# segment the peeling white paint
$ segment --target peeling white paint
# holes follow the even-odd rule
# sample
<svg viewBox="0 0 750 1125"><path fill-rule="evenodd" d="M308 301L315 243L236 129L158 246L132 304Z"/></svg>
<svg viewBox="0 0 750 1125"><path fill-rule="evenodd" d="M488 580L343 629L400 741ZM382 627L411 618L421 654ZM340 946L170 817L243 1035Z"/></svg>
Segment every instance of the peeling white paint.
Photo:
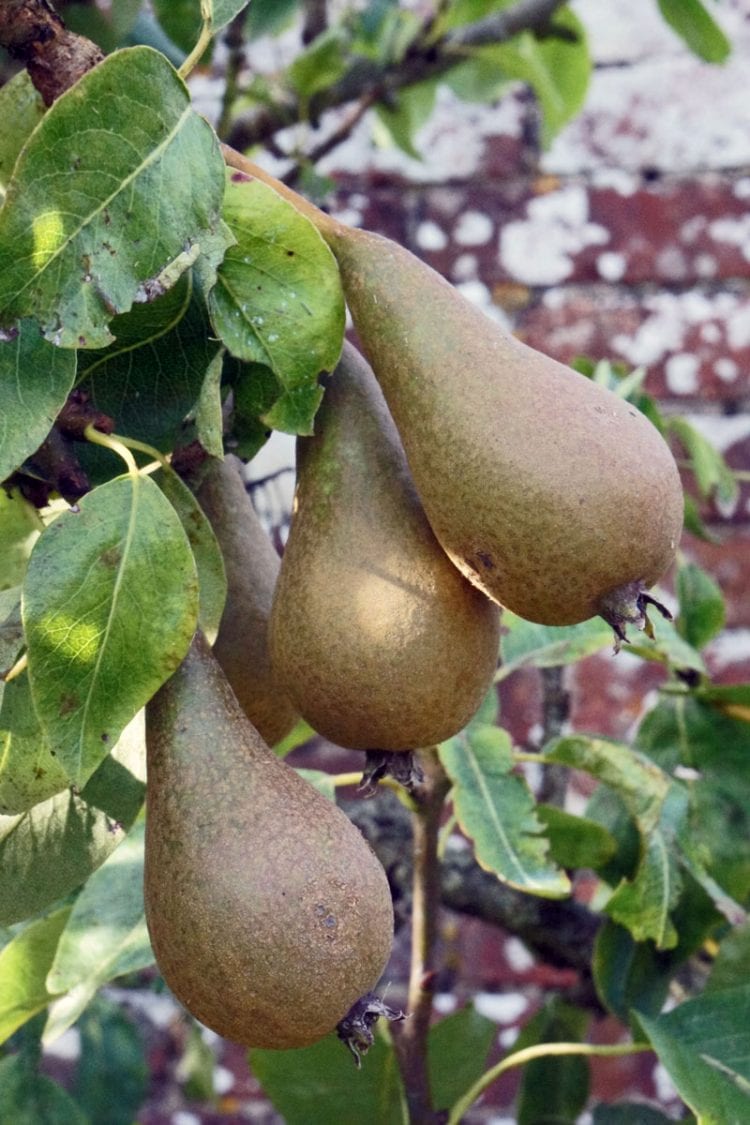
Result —
<svg viewBox="0 0 750 1125"><path fill-rule="evenodd" d="M477 246L486 244L492 237L495 225L488 215L474 210L470 210L463 213L459 218L453 232L453 236L456 243L463 246Z"/></svg>
<svg viewBox="0 0 750 1125"><path fill-rule="evenodd" d="M750 261L750 215L742 215L744 216L719 219L712 222L709 227L709 233L716 241L723 242L739 247L745 259Z"/></svg>
<svg viewBox="0 0 750 1125"><path fill-rule="evenodd" d="M726 325L727 339L731 349L742 349L750 346L750 312L746 306L737 310L728 317Z"/></svg>
<svg viewBox="0 0 750 1125"><path fill-rule="evenodd" d="M475 254L465 253L460 255L454 260L451 271L451 276L455 282L460 282L472 280L476 278L478 273L478 261Z"/></svg>
<svg viewBox="0 0 750 1125"><path fill-rule="evenodd" d="M363 213L358 209L351 206L335 212L334 216L338 221L347 226L354 227L361 227L363 220Z"/></svg>
<svg viewBox="0 0 750 1125"><path fill-rule="evenodd" d="M479 280L470 280L456 285L456 289L473 304L477 306L490 318L509 330L511 329L511 323L506 313L492 301L492 297L489 288Z"/></svg>
<svg viewBox="0 0 750 1125"><path fill-rule="evenodd" d="M621 253L613 252L605 252L598 256L596 262L597 271L603 279L612 282L620 281L625 273L627 264L625 256Z"/></svg>
<svg viewBox="0 0 750 1125"><path fill-rule="evenodd" d="M700 333L701 339L707 343L712 344L718 343L721 338L721 331L719 327L716 323L711 322L701 326Z"/></svg>
<svg viewBox="0 0 750 1125"><path fill-rule="evenodd" d="M597 189L610 189L625 197L633 196L641 187L641 181L639 177L631 173L618 168L609 167L595 169L592 178L592 186Z"/></svg>
<svg viewBox="0 0 750 1125"><path fill-rule="evenodd" d="M504 955L510 967L516 972L522 972L527 971L533 967L535 963L534 958L524 943L518 938L514 936L508 938L504 945Z"/></svg>
<svg viewBox="0 0 750 1125"><path fill-rule="evenodd" d="M215 1066L213 1073L213 1081L215 1093L220 1096L228 1093L236 1085L236 1080L234 1075L231 1070L223 1066Z"/></svg>
<svg viewBox="0 0 750 1125"><path fill-rule="evenodd" d="M713 369L718 378L727 384L736 381L739 374L739 370L735 361L727 357L723 357L715 361L713 365Z"/></svg>
<svg viewBox="0 0 750 1125"><path fill-rule="evenodd" d="M668 246L659 252L654 263L656 273L671 281L682 281L688 276L688 265L684 253L676 246Z"/></svg>
<svg viewBox="0 0 750 1125"><path fill-rule="evenodd" d="M445 248L448 243L448 238L446 234L434 221L429 220L420 223L416 231L415 237L417 246L421 249L427 251L439 251Z"/></svg>
<svg viewBox="0 0 750 1125"><path fill-rule="evenodd" d="M507 1024L513 1023L521 1017L528 1008L528 999L520 993L498 993L478 992L474 999L474 1006L478 1012L496 1023Z"/></svg>
<svg viewBox="0 0 750 1125"><path fill-rule="evenodd" d="M699 375L700 365L696 356L685 353L681 353L671 356L665 363L665 375L668 388L675 394L688 394L695 393L699 388Z"/></svg>
<svg viewBox="0 0 750 1125"><path fill-rule="evenodd" d="M543 159L543 170L555 174L576 174L604 167L615 167L632 170L650 167L665 171L713 168L738 168L750 163L750 100L747 96L747 56L750 38L746 4L712 6L712 15L723 24L733 45L732 55L723 66L712 66L695 57L659 16L657 6L647 0L633 0L627 5L602 4L596 0L576 0L575 7L581 14L597 61L628 62L627 66L600 67L594 71L584 110L559 134Z"/></svg>
<svg viewBox="0 0 750 1125"><path fill-rule="evenodd" d="M736 198L744 200L750 199L750 178L741 178L734 183L733 192Z"/></svg>
<svg viewBox="0 0 750 1125"><path fill-rule="evenodd" d="M704 253L696 256L693 263L694 270L698 276L703 279L709 279L716 276L718 272L718 264L715 258L711 254Z"/></svg>
<svg viewBox="0 0 750 1125"><path fill-rule="evenodd" d="M510 222L501 230L499 253L501 264L516 280L529 285L555 285L565 280L573 273L575 256L591 245L603 245L609 241L609 233L605 228L588 220L589 197L582 185L570 184L561 189L538 197L530 201L527 208L527 219Z"/></svg>
<svg viewBox="0 0 750 1125"><path fill-rule="evenodd" d="M670 302L664 302L661 308L654 310L651 314L639 327L634 336L616 335L612 341L613 348L630 363L634 366L650 366L662 360L665 355L682 347L685 335L685 324L677 309Z"/></svg>
<svg viewBox="0 0 750 1125"><path fill-rule="evenodd" d="M695 242L703 233L707 225L708 219L702 215L696 215L683 223L678 233L678 237L684 242L689 244Z"/></svg>

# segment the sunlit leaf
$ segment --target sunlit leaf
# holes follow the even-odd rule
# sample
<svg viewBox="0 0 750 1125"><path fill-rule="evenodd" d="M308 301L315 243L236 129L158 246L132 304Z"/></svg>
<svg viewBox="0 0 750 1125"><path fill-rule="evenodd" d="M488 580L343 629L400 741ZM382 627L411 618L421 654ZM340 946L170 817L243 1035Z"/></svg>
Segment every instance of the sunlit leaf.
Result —
<svg viewBox="0 0 750 1125"><path fill-rule="evenodd" d="M489 715L486 706L463 731L439 747L440 759L453 784L452 799L457 820L463 832L473 840L476 858L480 865L514 887L546 897L561 897L570 892L568 877L548 857L549 844L543 835L543 826L536 814L534 799L523 778L514 773L511 742L508 733L487 720Z"/></svg>
<svg viewBox="0 0 750 1125"><path fill-rule="evenodd" d="M0 816L0 925L8 925L28 918L75 889L106 859L123 840L141 808L145 792L145 746L143 716L139 715L126 729L117 746L94 774L80 795L67 790L35 806L26 813L15 816Z"/></svg>
<svg viewBox="0 0 750 1125"><path fill-rule="evenodd" d="M79 511L66 512L44 531L32 553L24 590L23 617L28 649L31 687L39 718L71 779L79 786L84 783L129 722L183 659L195 630L198 610L198 582L192 552L177 514L151 478L118 477L84 496Z"/></svg>
<svg viewBox="0 0 750 1125"><path fill-rule="evenodd" d="M49 967L52 963L60 936L70 913L70 908L66 907L33 923L24 929L6 945L0 954L0 1043L5 1042L14 1031L49 1003L53 995L48 989L45 982Z"/></svg>
<svg viewBox="0 0 750 1125"><path fill-rule="evenodd" d="M214 132L192 108L187 89L162 53L140 46L113 53L60 96L35 129L16 164L0 217L0 308L5 327L26 316L38 320L48 340L66 347L102 347L110 341L109 321L138 300L150 300L173 284L201 253L220 259L225 248L220 213L224 179L223 162Z"/></svg>
<svg viewBox="0 0 750 1125"><path fill-rule="evenodd" d="M209 300L213 326L231 353L240 359L268 366L279 384L274 404L263 416L267 425L293 433L312 433L312 420L323 392L318 383L319 372L332 370L338 359L343 338L344 304L338 268L330 251L310 222L267 186L234 171L228 183L224 215L238 242L228 250Z"/></svg>

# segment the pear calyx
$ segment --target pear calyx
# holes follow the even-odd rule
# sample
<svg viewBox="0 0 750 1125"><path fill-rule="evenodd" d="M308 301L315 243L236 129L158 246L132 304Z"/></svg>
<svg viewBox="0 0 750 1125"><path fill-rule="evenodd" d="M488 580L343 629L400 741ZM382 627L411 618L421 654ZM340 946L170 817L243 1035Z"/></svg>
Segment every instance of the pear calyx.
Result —
<svg viewBox="0 0 750 1125"><path fill-rule="evenodd" d="M672 620L672 614L664 605L648 593L644 583L638 580L613 589L603 596L598 603L598 613L612 628L615 634L614 652L619 653L622 643L630 643L627 633L627 626L631 625L644 632L650 639L654 639L654 630L648 615L648 605L653 606L667 620Z"/></svg>
<svg viewBox="0 0 750 1125"><path fill-rule="evenodd" d="M392 1022L402 1022L407 1016L402 1010L392 1009L373 993L367 993L356 1002L338 1024L336 1030L338 1036L352 1053L356 1067L360 1070L362 1057L374 1043L373 1027L381 1016Z"/></svg>

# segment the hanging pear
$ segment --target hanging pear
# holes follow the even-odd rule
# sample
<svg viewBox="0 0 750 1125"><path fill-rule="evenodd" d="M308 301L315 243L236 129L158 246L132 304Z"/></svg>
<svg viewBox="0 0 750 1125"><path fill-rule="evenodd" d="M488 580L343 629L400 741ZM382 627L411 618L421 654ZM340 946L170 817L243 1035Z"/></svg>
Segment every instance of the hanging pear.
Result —
<svg viewBox="0 0 750 1125"><path fill-rule="evenodd" d="M642 617L645 590L660 578L673 560L682 528L683 498L678 472L670 451L655 427L632 405L578 373L514 339L411 253L379 235L328 224L322 232L337 257L352 318L400 433L419 495L438 539L460 570L490 597L528 619L550 625L572 624L601 613L620 631L624 623Z"/></svg>
<svg viewBox="0 0 750 1125"><path fill-rule="evenodd" d="M298 439L295 506L271 615L270 646L273 666L303 717L326 738L347 748L398 751L433 745L455 734L472 717L493 680L499 645L499 610L455 570L433 535L415 491L400 443L374 376L364 359L347 342L316 417L316 436Z"/></svg>
<svg viewBox="0 0 750 1125"><path fill-rule="evenodd" d="M213 651L244 712L266 742L272 746L287 734L298 720L295 710L272 674L268 649L268 625L280 560L248 496L240 471L241 462L229 454L223 461L212 457L202 468L201 482L196 491L196 496L213 529L223 555L227 580L226 603Z"/></svg>
<svg viewBox="0 0 750 1125"><path fill-rule="evenodd" d="M393 923L391 899L385 873L364 839L346 816L268 749L243 713L204 638L198 633L183 664L146 706L146 728L148 777L145 876L146 917L157 963L175 997L198 1019L220 1035L247 1046L286 1048L309 1045L331 1031L359 998L374 987L390 954Z"/></svg>

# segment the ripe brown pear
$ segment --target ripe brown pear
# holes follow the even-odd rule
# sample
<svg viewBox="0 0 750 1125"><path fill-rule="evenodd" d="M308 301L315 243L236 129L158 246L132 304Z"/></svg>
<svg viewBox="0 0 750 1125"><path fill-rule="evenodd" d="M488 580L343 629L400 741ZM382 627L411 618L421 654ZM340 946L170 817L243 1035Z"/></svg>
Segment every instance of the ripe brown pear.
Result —
<svg viewBox="0 0 750 1125"><path fill-rule="evenodd" d="M227 580L227 594L224 612L213 650L244 712L266 742L273 745L290 732L298 717L291 703L273 676L268 649L268 625L280 560L253 507L240 473L240 462L231 455L222 460L211 457L205 465L196 496L214 531L223 555Z"/></svg>
<svg viewBox="0 0 750 1125"><path fill-rule="evenodd" d="M303 717L319 732L337 744L354 749L398 751L430 746L458 732L473 715L493 680L499 645L499 610L459 573L437 543L415 491L399 439L376 381L366 361L347 342L317 414L315 437L298 439L295 506L271 615L270 646L273 666Z"/></svg>
<svg viewBox="0 0 750 1125"><path fill-rule="evenodd" d="M371 233L329 224L323 233L337 257L352 318L400 433L417 489L435 534L460 570L489 596L529 620L550 625L572 624L603 612L616 625L639 613L643 591L659 579L673 560L682 527L683 499L678 472L668 447L654 426L635 407L578 373L513 338L416 257L393 242Z"/></svg>
<svg viewBox="0 0 750 1125"><path fill-rule="evenodd" d="M339 262L348 305L364 350L373 367L399 431L419 495L438 539L460 570L487 595L531 621L552 625L574 624L601 612L618 629L641 615L644 591L660 578L674 558L682 526L683 497L677 468L665 441L641 412L618 396L510 336L415 256L386 238L330 224L323 231Z"/></svg>
<svg viewBox="0 0 750 1125"><path fill-rule="evenodd" d="M196 1018L221 1035L249 1047L288 1048L309 1045L331 1031L359 998L375 986L390 953L393 923L391 900L385 873L362 836L345 815L271 752L244 715L205 639L198 633L183 664L146 707L146 728L148 777L145 876L146 917L156 960L171 991Z"/></svg>

